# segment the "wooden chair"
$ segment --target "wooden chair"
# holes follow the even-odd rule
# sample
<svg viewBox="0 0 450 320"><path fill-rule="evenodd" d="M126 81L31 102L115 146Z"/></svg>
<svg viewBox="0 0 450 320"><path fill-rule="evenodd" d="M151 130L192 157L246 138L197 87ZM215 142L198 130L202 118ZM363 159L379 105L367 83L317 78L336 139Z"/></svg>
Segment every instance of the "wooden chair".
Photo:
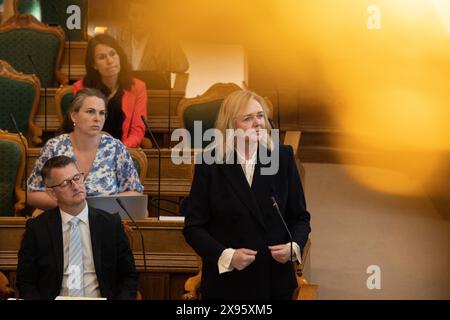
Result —
<svg viewBox="0 0 450 320"><path fill-rule="evenodd" d="M11 134L6 131L0 130L0 154L4 155L1 162L0 169L0 181L2 182L0 185L0 215L19 216L20 212L25 206L25 191L22 187L23 179L25 171L26 141L24 138L25 147L20 139L18 134Z"/></svg>
<svg viewBox="0 0 450 320"><path fill-rule="evenodd" d="M56 114L60 124L62 125L64 117L64 116L68 111L72 101L74 97L74 91L73 86L60 86L57 90L55 94L55 108Z"/></svg>
<svg viewBox="0 0 450 320"><path fill-rule="evenodd" d="M8 279L0 270L0 300L4 300L10 298L14 298L15 296L15 292L10 286L10 284Z"/></svg>
<svg viewBox="0 0 450 320"><path fill-rule="evenodd" d="M209 88L206 92L194 98L185 98L181 99L177 107L177 114L181 127L189 130L192 140L194 136L194 121L198 120L202 120L202 133L208 129L214 127L215 121L222 102L230 93L241 89L239 86L233 83L216 83ZM191 144L193 146L193 139ZM204 148L207 145L203 145Z"/></svg>
<svg viewBox="0 0 450 320"><path fill-rule="evenodd" d="M143 182L145 178L147 171L148 164L148 160L145 153L144 152L141 148L128 148L128 152L129 152L139 176L139 179Z"/></svg>
<svg viewBox="0 0 450 320"><path fill-rule="evenodd" d="M26 135L32 145L41 143L42 129L35 124L34 119L37 112L38 104L40 96L40 88L39 81L36 76L25 74L18 72L5 61L0 60L0 110L2 110L0 114L0 129L6 130L10 132L15 132L16 130L10 118L10 113L14 115L18 127L21 132Z"/></svg>
<svg viewBox="0 0 450 320"><path fill-rule="evenodd" d="M13 0L14 4L14 13L29 14L33 15L36 19L42 22L42 14L41 1L39 0Z"/></svg>
<svg viewBox="0 0 450 320"><path fill-rule="evenodd" d="M203 132L210 128L214 127L218 112L220 108L222 101L231 93L238 90L243 90L239 86L233 83L217 83L213 85L205 92L203 94L193 98L184 98L180 100L177 109L177 114L181 127L187 129L193 138L194 128L194 121L198 120L202 120L202 130ZM273 111L273 106L270 100L266 98L264 98L269 109L269 119L272 115Z"/></svg>
<svg viewBox="0 0 450 320"><path fill-rule="evenodd" d="M0 27L0 59L5 60L17 70L29 74L36 74L40 81L41 86L45 88L51 87L55 87L57 83L62 84L67 83L67 77L62 74L60 70L64 45L64 32L61 27L52 27L40 22L30 14L15 14L3 24Z"/></svg>

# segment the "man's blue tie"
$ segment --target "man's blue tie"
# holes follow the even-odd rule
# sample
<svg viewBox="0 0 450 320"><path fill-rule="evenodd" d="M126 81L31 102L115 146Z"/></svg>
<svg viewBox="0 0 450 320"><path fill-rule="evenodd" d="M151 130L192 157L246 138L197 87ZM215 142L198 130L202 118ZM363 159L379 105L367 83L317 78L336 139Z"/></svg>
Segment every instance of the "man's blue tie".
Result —
<svg viewBox="0 0 450 320"><path fill-rule="evenodd" d="M67 282L68 292L68 296L84 296L84 286L83 277L84 273L83 266L83 249L80 236L79 224L81 220L74 216L69 222L71 227L70 232L69 255L68 274L69 274Z"/></svg>

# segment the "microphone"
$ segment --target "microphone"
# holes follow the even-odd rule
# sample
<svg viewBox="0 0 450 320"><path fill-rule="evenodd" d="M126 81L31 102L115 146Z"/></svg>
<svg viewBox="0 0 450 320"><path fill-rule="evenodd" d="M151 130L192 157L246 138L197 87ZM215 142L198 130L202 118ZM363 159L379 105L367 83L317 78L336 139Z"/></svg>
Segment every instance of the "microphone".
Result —
<svg viewBox="0 0 450 320"><path fill-rule="evenodd" d="M71 45L70 32L68 29L67 32L65 32L66 37L67 35L68 45L68 82L70 85L71 73ZM56 14L58 18L62 17L63 16L59 14L59 10L57 8L54 4L55 3L50 2L50 5ZM61 21L57 24L61 26L62 26L64 30L66 29L63 23L60 23Z"/></svg>
<svg viewBox="0 0 450 320"><path fill-rule="evenodd" d="M141 241L141 245L143 253L144 270L145 274L147 272L146 255L144 240L143 234L142 234L141 230L138 225L129 213L127 209L124 206L122 202L119 198L116 198L116 201L119 205L124 211L130 219L137 230L140 236Z"/></svg>
<svg viewBox="0 0 450 320"><path fill-rule="evenodd" d="M46 132L48 133L47 126L47 86L44 82L43 88L44 86L44 127ZM27 54L27 56L32 66L33 71L39 78L39 74L37 71L36 65L35 65L31 55L29 54Z"/></svg>
<svg viewBox="0 0 450 320"><path fill-rule="evenodd" d="M172 92L171 73L171 67L172 61L171 57L172 51L171 45L169 43L169 56L168 77L169 91L169 95L168 114L168 132L169 136L171 132L171 104Z"/></svg>
<svg viewBox="0 0 450 320"><path fill-rule="evenodd" d="M161 188L160 183L161 185L161 150L154 136L147 119L142 115L141 114L141 118L151 137L158 151L158 200L158 219L160 215L160 203L161 197L160 192Z"/></svg>
<svg viewBox="0 0 450 320"><path fill-rule="evenodd" d="M290 243L290 257L289 261L292 261L293 243L293 239L288 227L282 215L278 205L274 196L271 196L272 204L272 205L276 210L280 218L289 237Z"/></svg>
<svg viewBox="0 0 450 320"><path fill-rule="evenodd" d="M27 145L23 139L22 133L20 131L18 127L17 123L13 114L11 113L9 113L10 118L13 125L15 129L18 134L24 148L25 152L25 163L24 178L23 185L24 183L25 193L25 205L27 205L27 179L26 177L28 160L27 159Z"/></svg>
<svg viewBox="0 0 450 320"><path fill-rule="evenodd" d="M280 112L279 95L279 93L278 86L276 86L276 91L277 107L277 117L278 127L281 131L281 124L280 117L281 119Z"/></svg>
<svg viewBox="0 0 450 320"><path fill-rule="evenodd" d="M274 124L273 120L270 118L268 118L268 120L270 124L272 127L272 129L277 129L277 128Z"/></svg>

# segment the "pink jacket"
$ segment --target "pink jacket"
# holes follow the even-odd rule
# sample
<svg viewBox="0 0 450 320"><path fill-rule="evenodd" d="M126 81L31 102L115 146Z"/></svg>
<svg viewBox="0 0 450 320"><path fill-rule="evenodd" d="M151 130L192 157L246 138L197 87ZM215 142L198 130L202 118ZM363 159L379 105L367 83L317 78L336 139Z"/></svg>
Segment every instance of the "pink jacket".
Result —
<svg viewBox="0 0 450 320"><path fill-rule="evenodd" d="M128 147L139 147L145 135L145 126L141 119L142 114L147 119L147 91L145 83L139 79L133 78L133 84L130 90L124 92L122 99L122 109L125 115L125 118L122 124L122 129L123 133L121 141ZM75 94L84 87L82 79L74 83L74 92Z"/></svg>

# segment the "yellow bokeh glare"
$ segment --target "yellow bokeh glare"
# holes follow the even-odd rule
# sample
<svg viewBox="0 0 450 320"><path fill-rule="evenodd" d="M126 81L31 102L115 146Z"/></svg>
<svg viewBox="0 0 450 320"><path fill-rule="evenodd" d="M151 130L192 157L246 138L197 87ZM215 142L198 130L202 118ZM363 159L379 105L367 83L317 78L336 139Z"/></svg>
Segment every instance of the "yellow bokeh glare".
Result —
<svg viewBox="0 0 450 320"><path fill-rule="evenodd" d="M300 93L299 108L317 106L332 120L323 126L342 133L353 135L352 141L335 139L335 146L345 150L360 149L377 152L377 159L372 159L375 166L400 169L405 173L412 173L424 183L431 181L435 175L446 170L450 147L450 0L307 0L267 0L253 1L231 0L224 2L196 0L177 1L170 0L159 3L158 15L165 23L166 28L182 40L241 45L247 50L251 59L254 77L249 80L250 87L255 80L269 88L278 88L279 78L284 87L294 88ZM381 176L361 177L354 173L358 180L380 191L408 194L411 190L408 186L395 184L391 179ZM368 28L368 20L379 18L380 29ZM255 69L263 69L262 76L269 75L267 79L257 79ZM379 17L374 16L374 10L368 10L371 5L378 10ZM289 106L285 106L286 117L290 116ZM365 163L367 159L355 162Z"/></svg>
<svg viewBox="0 0 450 320"><path fill-rule="evenodd" d="M351 154L355 163L370 163L375 166L397 170L407 175L411 174L421 183L430 185L437 175L447 171L450 146L450 57L450 1L405 0L353 1L336 1L318 0L307 4L286 0L278 13L280 17L288 17L283 23L287 30L301 34L303 47L319 67L324 81L330 89L327 93L312 87L305 87L303 91L315 94L316 99L326 102L337 130L352 135L352 140L338 139L334 142L339 149L356 149L360 146L365 152ZM369 174L363 171L350 169L355 179L369 187L387 193L410 195L417 191L416 187L395 175L381 174ZM366 9L373 4L377 5L380 13L380 29L370 30L366 23L370 15ZM308 17L296 22L294 17L308 11ZM305 34L298 30L309 30Z"/></svg>

